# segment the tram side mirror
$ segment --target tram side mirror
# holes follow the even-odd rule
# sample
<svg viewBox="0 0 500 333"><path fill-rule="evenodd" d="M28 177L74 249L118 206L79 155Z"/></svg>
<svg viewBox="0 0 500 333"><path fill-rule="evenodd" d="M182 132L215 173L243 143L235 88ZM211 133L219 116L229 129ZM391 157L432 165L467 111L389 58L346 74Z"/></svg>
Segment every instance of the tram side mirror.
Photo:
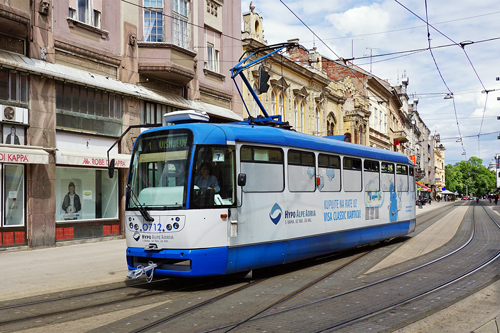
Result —
<svg viewBox="0 0 500 333"><path fill-rule="evenodd" d="M108 174L109 178L113 178L114 174L115 160L116 159L112 159L109 161L108 170Z"/></svg>
<svg viewBox="0 0 500 333"><path fill-rule="evenodd" d="M238 186L245 186L246 184L246 174L244 173L240 173L238 176Z"/></svg>

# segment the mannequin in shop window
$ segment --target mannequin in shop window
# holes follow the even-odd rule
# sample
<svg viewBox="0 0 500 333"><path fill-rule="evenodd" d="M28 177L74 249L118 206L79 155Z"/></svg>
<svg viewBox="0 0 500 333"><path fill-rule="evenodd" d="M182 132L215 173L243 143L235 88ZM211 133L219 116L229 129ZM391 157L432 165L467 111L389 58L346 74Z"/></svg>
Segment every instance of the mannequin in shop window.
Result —
<svg viewBox="0 0 500 333"><path fill-rule="evenodd" d="M62 208L65 213L69 215L70 216L64 219L77 219L77 217L76 213L78 213L81 209L81 202L79 197L75 192L75 184L71 181L68 186L68 192L65 196L63 200Z"/></svg>

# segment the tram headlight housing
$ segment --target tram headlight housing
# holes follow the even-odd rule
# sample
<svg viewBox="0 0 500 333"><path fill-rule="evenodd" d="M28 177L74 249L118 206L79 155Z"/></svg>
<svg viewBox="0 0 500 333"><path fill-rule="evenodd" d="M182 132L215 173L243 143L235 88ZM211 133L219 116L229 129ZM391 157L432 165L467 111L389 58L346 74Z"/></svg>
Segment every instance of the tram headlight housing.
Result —
<svg viewBox="0 0 500 333"><path fill-rule="evenodd" d="M172 230L172 225L171 224L167 224L167 226L166 226L169 231Z"/></svg>
<svg viewBox="0 0 500 333"><path fill-rule="evenodd" d="M179 223L175 222L173 225L174 229L179 229Z"/></svg>
<svg viewBox="0 0 500 333"><path fill-rule="evenodd" d="M139 225L137 224L135 224L134 227L135 230L139 230Z"/></svg>

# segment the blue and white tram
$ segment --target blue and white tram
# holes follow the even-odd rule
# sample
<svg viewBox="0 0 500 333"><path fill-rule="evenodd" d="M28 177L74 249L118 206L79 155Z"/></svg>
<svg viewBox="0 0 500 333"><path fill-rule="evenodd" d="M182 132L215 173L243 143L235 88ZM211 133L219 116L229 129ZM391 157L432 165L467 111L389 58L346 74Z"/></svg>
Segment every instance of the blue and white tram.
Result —
<svg viewBox="0 0 500 333"><path fill-rule="evenodd" d="M127 261L130 270L156 263L155 275L190 277L228 274L292 262L298 260L407 234L415 229L415 186L412 162L404 154L299 133L285 129L240 122L228 124L191 123L168 126L143 132L136 140L131 161L126 202L126 225ZM202 165L210 165L212 175L217 178L219 188L200 188L194 184Z"/></svg>
<svg viewBox="0 0 500 333"><path fill-rule="evenodd" d="M200 112L180 111L165 115L165 122L174 124L149 130L139 135L134 145L127 186L125 222L129 276L134 277L153 269L156 275L176 277L195 277L231 274L295 261L408 234L414 230L416 224L414 167L408 157L403 154L295 132L277 116L269 117L243 73L244 69L290 45L284 44L265 48L266 56L244 65L255 53L251 54L232 69L232 77L241 76L265 116L237 123L211 124ZM198 182L203 169L218 181L216 186L212 181Z"/></svg>

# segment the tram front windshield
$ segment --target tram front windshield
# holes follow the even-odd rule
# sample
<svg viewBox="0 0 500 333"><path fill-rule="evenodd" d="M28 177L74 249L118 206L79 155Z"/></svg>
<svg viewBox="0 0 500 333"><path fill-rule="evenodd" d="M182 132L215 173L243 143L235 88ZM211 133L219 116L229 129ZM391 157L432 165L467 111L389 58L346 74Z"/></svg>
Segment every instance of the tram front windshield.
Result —
<svg viewBox="0 0 500 333"><path fill-rule="evenodd" d="M173 130L156 131L144 134L139 137L135 145L130 170L127 197L127 209L167 210L172 209L199 209L229 207L235 205L235 160L234 147L214 145L197 145L194 155L193 165L190 169L191 149L193 145L193 136L192 131L177 129ZM191 168L193 174L188 174ZM188 191L188 184L192 185Z"/></svg>
<svg viewBox="0 0 500 333"><path fill-rule="evenodd" d="M129 177L129 189L127 193L127 208L136 209L140 207L152 209L178 209L186 207L186 199L189 170L189 158L193 140L191 131L185 130L167 130L148 133L141 135L135 145Z"/></svg>

